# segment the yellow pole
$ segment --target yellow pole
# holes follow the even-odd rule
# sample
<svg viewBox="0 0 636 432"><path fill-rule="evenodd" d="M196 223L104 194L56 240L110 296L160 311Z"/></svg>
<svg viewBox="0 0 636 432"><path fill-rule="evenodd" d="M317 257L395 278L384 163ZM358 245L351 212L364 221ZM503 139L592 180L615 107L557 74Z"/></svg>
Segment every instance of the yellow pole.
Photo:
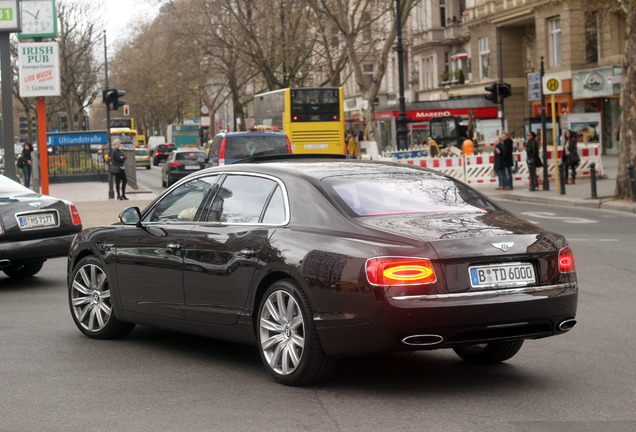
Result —
<svg viewBox="0 0 636 432"><path fill-rule="evenodd" d="M552 124L553 146L553 157L554 161L555 173L556 188L557 194L560 194L560 183L559 179L560 175L558 167L558 157L557 140L556 117L555 100L555 96L553 93L551 96L551 104Z"/></svg>

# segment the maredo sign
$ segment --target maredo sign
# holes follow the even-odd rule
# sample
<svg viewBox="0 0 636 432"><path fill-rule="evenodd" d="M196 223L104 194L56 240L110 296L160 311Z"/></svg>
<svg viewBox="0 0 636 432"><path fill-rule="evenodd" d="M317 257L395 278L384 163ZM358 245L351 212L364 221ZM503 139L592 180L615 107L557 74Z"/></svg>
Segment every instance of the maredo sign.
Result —
<svg viewBox="0 0 636 432"><path fill-rule="evenodd" d="M59 61L59 48L57 42L43 42L41 43L22 43L18 44L18 59L20 90L20 97L30 97L61 96L60 82Z"/></svg>

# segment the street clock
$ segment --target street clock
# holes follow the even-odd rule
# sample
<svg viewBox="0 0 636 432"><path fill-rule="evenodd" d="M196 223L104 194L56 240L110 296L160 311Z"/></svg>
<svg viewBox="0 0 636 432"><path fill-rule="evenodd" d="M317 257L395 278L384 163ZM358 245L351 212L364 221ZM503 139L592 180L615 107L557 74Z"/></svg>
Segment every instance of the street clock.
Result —
<svg viewBox="0 0 636 432"><path fill-rule="evenodd" d="M21 3L22 32L17 35L20 38L57 37L57 21L55 4L55 0L23 0Z"/></svg>

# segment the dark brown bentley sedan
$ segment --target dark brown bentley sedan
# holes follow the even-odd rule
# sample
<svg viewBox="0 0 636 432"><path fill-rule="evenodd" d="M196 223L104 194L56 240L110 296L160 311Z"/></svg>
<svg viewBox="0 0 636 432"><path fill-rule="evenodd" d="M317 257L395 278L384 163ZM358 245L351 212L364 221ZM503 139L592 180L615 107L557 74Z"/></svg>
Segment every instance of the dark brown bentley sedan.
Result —
<svg viewBox="0 0 636 432"><path fill-rule="evenodd" d="M575 325L578 289L572 252L564 237L520 219L465 184L447 176L418 167L384 162L299 158L293 155L284 159L235 164L198 171L172 186L143 211L130 207L121 214L119 224L86 229L73 241L68 266L69 303L74 322L88 337L105 339L124 336L137 323L257 345L266 369L278 381L292 386L326 380L339 357L399 351L451 348L464 360L475 363L497 363L514 357L526 339L538 339L565 333Z"/></svg>

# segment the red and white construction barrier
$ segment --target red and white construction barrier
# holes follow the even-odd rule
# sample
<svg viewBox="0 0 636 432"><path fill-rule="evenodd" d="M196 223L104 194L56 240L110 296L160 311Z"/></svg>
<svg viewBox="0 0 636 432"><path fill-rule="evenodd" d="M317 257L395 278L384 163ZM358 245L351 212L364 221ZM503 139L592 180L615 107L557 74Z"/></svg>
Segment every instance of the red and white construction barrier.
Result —
<svg viewBox="0 0 636 432"><path fill-rule="evenodd" d="M455 156L434 158L430 157L400 158L402 159L389 158L401 163L416 165L435 170L470 184L493 183L498 181L494 172L494 155L489 153L469 156ZM596 144L585 145L579 142L578 151L581 161L577 169L577 177L583 177L590 176L590 163L595 162L597 175L603 175L603 168L600 147ZM526 150L513 152L513 158L517 167L514 174L514 181L529 181L529 173L526 161ZM536 170L538 179L543 179L543 171L547 166L549 180L554 177L562 156L562 150L558 149L555 161L553 150L548 151L548 161L543 161L544 167Z"/></svg>

